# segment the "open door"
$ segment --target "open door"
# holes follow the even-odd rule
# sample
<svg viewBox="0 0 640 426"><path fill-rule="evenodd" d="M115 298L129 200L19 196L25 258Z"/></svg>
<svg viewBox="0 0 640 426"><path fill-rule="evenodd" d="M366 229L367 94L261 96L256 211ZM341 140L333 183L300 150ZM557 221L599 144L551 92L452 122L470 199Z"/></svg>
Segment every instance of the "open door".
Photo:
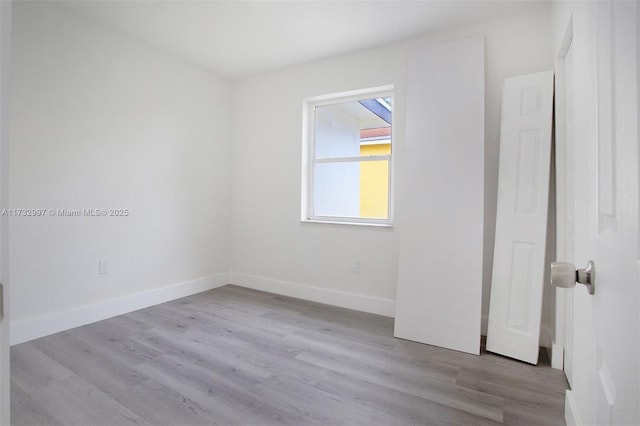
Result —
<svg viewBox="0 0 640 426"><path fill-rule="evenodd" d="M574 181L573 177L574 169L574 157L575 131L574 112L576 107L574 89L574 73L573 22L571 19L564 30L564 35L558 52L556 68L555 117L555 157L556 179L555 193L556 197L556 260L562 262L575 263L574 253L575 249L574 237L575 225ZM573 323L571 319L573 315L573 301L572 292L568 292L564 289L555 289L555 334L552 349L552 367L564 370L569 386L572 386L573 350Z"/></svg>
<svg viewBox="0 0 640 426"><path fill-rule="evenodd" d="M9 107L9 70L11 26L11 0L1 0L0 5L0 210L7 207L8 191L8 157L9 133L8 129ZM10 424L10 390L9 347L9 327L7 294L8 290L7 286L8 264L7 224L8 218L3 215L0 219L0 280L4 285L0 289L0 424L5 425Z"/></svg>
<svg viewBox="0 0 640 426"><path fill-rule="evenodd" d="M564 202L573 215L566 223L565 252L574 257L576 268L583 269L591 259L595 264L595 292L591 295L585 286L579 284L573 289L559 290L569 300L565 336L570 338L570 346L565 347L564 367L571 385L566 398L565 413L567 424L640 424L640 340L639 291L638 202L638 118L639 114L638 61L638 17L640 13L637 2L600 1L570 4L564 23L574 30L570 48L566 49L564 66L571 66L572 86L562 90L574 99L567 99L569 115L558 117L573 142L564 152L574 168L563 170L574 197L565 193Z"/></svg>

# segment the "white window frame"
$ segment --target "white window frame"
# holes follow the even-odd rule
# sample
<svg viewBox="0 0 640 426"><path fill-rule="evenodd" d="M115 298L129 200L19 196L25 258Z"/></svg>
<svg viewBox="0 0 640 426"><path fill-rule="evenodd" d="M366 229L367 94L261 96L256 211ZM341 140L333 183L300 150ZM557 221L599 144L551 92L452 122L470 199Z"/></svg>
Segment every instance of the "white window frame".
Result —
<svg viewBox="0 0 640 426"><path fill-rule="evenodd" d="M302 170L301 222L309 222L339 224L389 227L393 227L394 197L394 163L393 159L395 115L394 88L393 84L379 87L343 92L308 98L303 101L303 127ZM392 97L391 132L391 154L375 155L363 157L315 158L315 108L323 106L356 101L367 99ZM388 218L384 219L353 217L319 216L314 214L313 198L314 190L314 165L320 163L381 161L388 160L389 174L388 187Z"/></svg>

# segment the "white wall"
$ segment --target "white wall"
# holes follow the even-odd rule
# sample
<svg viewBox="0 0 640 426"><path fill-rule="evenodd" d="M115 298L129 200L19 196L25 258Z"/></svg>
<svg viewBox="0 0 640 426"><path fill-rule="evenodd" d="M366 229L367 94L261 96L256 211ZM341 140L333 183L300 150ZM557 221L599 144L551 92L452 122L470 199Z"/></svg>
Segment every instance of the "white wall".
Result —
<svg viewBox="0 0 640 426"><path fill-rule="evenodd" d="M11 29L12 1L1 1L0 6L0 207L6 207L8 203L8 176L9 126L10 65ZM0 279L4 285L4 294L3 307L4 318L0 319L0 377L5 379L0 381L0 424L10 424L10 382L7 378L11 375L9 366L10 356L8 349L9 345L9 306L7 294L9 287L8 224L8 218L0 218Z"/></svg>
<svg viewBox="0 0 640 426"><path fill-rule="evenodd" d="M495 222L501 85L505 77L551 69L549 12L543 10L526 16L482 24L298 66L236 82L232 93L230 83L194 66L45 3L20 2L15 9L10 206L16 208L129 208L129 218L15 218L11 220L12 321L14 325L42 325L63 311L85 316L101 303L204 278L218 277L209 283L223 284L230 269L236 283L393 316L397 269L397 229L352 226L300 223L302 99L318 95L390 84L396 85L396 120L394 155L402 165L407 55L412 48L475 34L486 35L485 255L483 272L483 314L487 314ZM98 275L98 259L110 260L110 275ZM352 261L361 260L361 273L351 273ZM548 308L543 321L550 321Z"/></svg>
<svg viewBox="0 0 640 426"><path fill-rule="evenodd" d="M279 71L238 81L235 85L235 101L232 194L232 267L234 282L259 288L273 289L295 295L393 315L397 273L397 230L402 228L401 222L393 229L324 224L299 223L302 132L302 99L335 92L395 84L395 108L394 149L397 165L402 165L406 88L407 57L411 48L476 34L484 34L486 39L485 208L485 233L483 276L483 315L488 313L495 220L498 164L501 85L506 77L552 69L550 17L547 9L526 16L481 24L455 31L425 36L407 41L320 61L287 68ZM351 272L352 260L361 260L360 274ZM396 186L413 185L419 191L420 183L396 181ZM551 309L546 307L544 321L549 325Z"/></svg>
<svg viewBox="0 0 640 426"><path fill-rule="evenodd" d="M32 217L11 219L11 321L18 326L34 321L55 320L58 313L202 278L209 279L229 270L229 197L232 85L204 70L80 18L48 3L20 2L14 4L11 125L10 207L15 208L74 209L117 208L130 209L129 217ZM110 261L110 274L98 275L98 259ZM90 310L77 313L91 316Z"/></svg>

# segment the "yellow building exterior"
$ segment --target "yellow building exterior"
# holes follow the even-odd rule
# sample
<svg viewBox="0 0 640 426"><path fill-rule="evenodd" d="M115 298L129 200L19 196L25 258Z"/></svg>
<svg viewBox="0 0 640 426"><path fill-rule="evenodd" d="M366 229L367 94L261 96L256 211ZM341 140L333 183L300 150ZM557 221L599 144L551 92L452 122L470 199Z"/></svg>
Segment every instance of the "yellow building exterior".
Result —
<svg viewBox="0 0 640 426"><path fill-rule="evenodd" d="M361 162L360 167L360 217L387 219L389 213L388 208L389 192L389 165L387 160L382 161L369 161ZM360 156L381 155L386 155L391 154L391 145L388 140L382 140L381 143L368 144L360 146Z"/></svg>

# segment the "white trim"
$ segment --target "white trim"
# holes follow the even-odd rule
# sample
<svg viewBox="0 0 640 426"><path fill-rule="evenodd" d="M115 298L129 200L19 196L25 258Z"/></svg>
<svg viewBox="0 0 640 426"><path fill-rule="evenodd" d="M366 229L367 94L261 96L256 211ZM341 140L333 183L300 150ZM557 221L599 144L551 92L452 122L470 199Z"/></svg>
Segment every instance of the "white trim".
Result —
<svg viewBox="0 0 640 426"><path fill-rule="evenodd" d="M397 142L393 136L387 138L392 147L391 154L380 156L337 158L315 158L315 109L319 107L362 100L364 99L389 97L393 99L395 89L393 85L377 87L330 94L303 99L302 140L301 212L301 222L314 221L334 224L360 222L393 224L395 190L394 189L394 177L395 169L394 165L393 144ZM349 218L335 217L325 218L315 215L315 208L313 203L314 185L314 166L318 163L345 162L379 161L388 160L388 217L383 220L372 220L368 218L358 218L354 220ZM395 114L391 114L391 129L395 127Z"/></svg>
<svg viewBox="0 0 640 426"><path fill-rule="evenodd" d="M367 219L366 221L360 222L354 221L358 218L345 218L344 221L336 221L333 217L326 220L322 220L318 218L314 219L303 219L299 222L304 223L310 223L327 224L338 225L359 226L363 226L385 228L392 228L395 226L393 224L384 222L379 223L371 221L376 219Z"/></svg>
<svg viewBox="0 0 640 426"><path fill-rule="evenodd" d="M231 283L243 287L258 290L315 302L359 311L391 317L395 317L395 300L375 297L345 292L338 290L323 288L246 274L233 272L231 274Z"/></svg>
<svg viewBox="0 0 640 426"><path fill-rule="evenodd" d="M555 369L564 370L564 345L553 342L551 348L550 358L551 362L551 367Z"/></svg>
<svg viewBox="0 0 640 426"><path fill-rule="evenodd" d="M566 158L565 97L565 58L571 48L574 36L573 21L573 15L571 14L565 26L564 34L557 53L554 64L555 76L555 94L554 109L555 115L554 119L555 127L555 171L556 213L556 261L575 261L567 258L568 254L566 237L567 233L566 213L567 207L567 172L565 164L570 160ZM565 370L564 360L568 323L570 314L567 309L567 294L563 289L555 288L555 306L554 325L550 355L552 368ZM569 411L568 396L565 405L565 412Z"/></svg>
<svg viewBox="0 0 640 426"><path fill-rule="evenodd" d="M390 154L385 154L381 155L374 155L351 157L337 157L315 158L314 164L334 163L351 162L379 161L388 161L392 158Z"/></svg>
<svg viewBox="0 0 640 426"><path fill-rule="evenodd" d="M376 99L380 97L393 97L393 93L395 89L394 85L386 85L377 87L340 92L310 97L304 100L308 104L313 104L313 106L322 106L331 105L342 102L356 101L368 98L374 98L374 94Z"/></svg>
<svg viewBox="0 0 640 426"><path fill-rule="evenodd" d="M10 327L10 344L14 345L59 332L155 305L219 287L230 283L230 274L222 273L207 277L175 284L169 286L82 306L67 310L41 316L12 323Z"/></svg>
<svg viewBox="0 0 640 426"><path fill-rule="evenodd" d="M374 226L393 227L393 223L387 219L383 219L363 217L351 217L329 216L316 216L311 218L302 219L301 222L308 222L323 223L338 224L357 225Z"/></svg>
<svg viewBox="0 0 640 426"><path fill-rule="evenodd" d="M580 426L584 424L580 415L577 409L577 405L572 390L566 390L565 397L565 421L568 426Z"/></svg>

